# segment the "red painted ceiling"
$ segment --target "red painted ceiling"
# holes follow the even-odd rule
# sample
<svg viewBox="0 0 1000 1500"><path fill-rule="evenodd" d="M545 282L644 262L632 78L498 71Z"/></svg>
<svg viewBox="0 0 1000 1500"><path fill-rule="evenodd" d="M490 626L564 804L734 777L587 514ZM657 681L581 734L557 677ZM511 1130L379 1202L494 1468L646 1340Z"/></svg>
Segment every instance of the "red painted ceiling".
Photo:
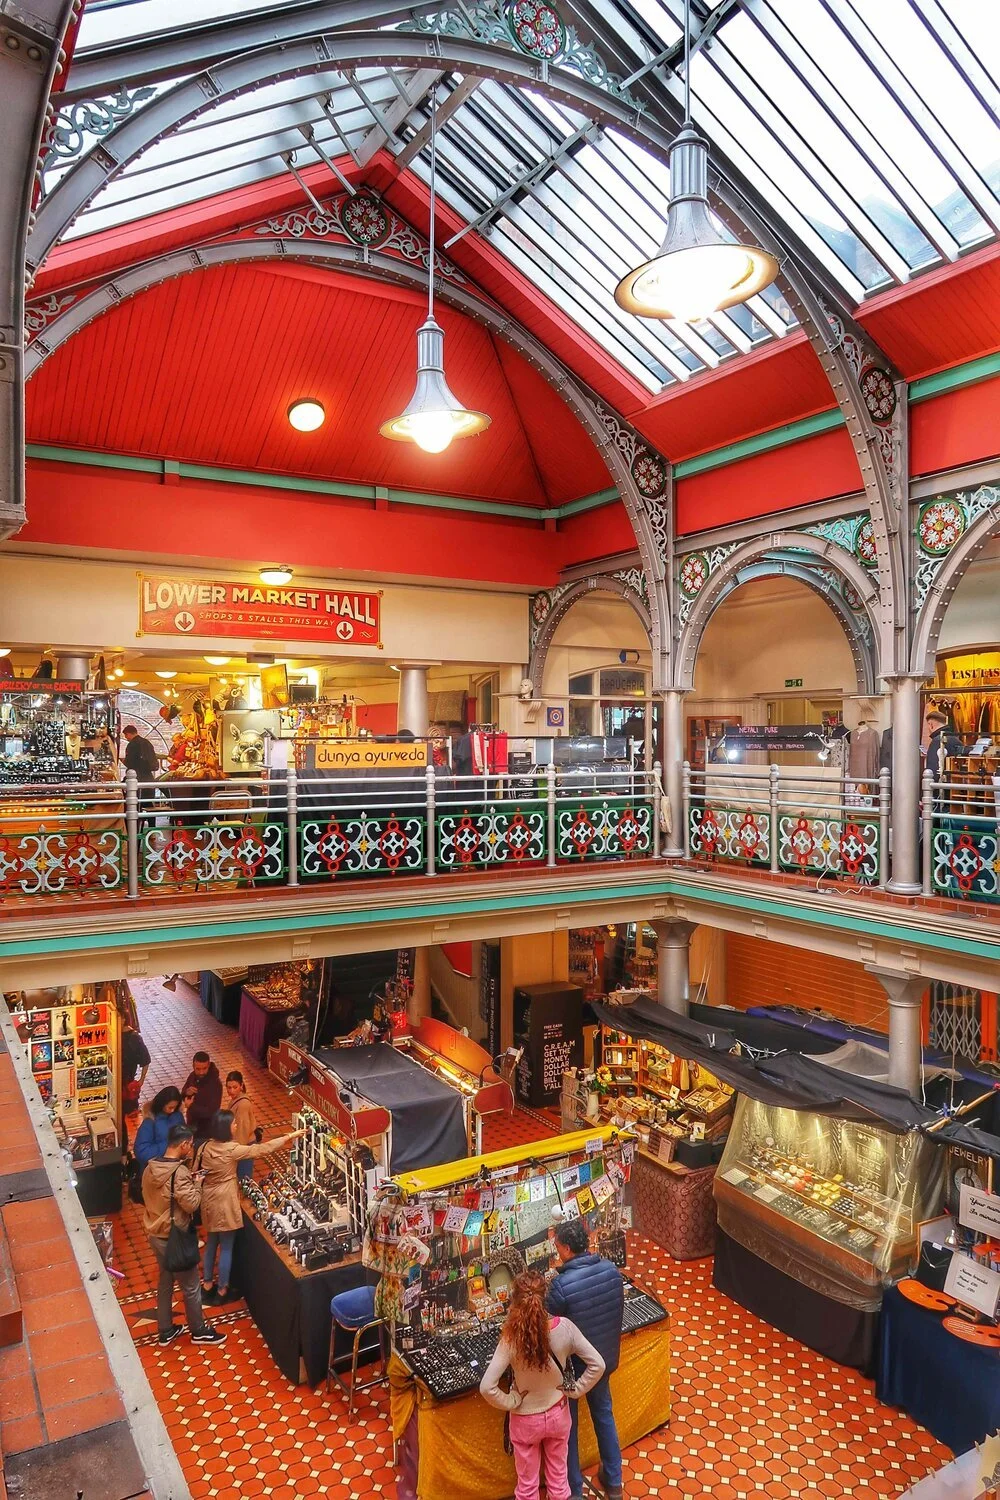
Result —
<svg viewBox="0 0 1000 1500"><path fill-rule="evenodd" d="M929 274L913 284L876 297L859 313L859 319L907 379L911 380L1000 350L1000 245L992 245L962 261Z"/></svg>
<svg viewBox="0 0 1000 1500"><path fill-rule="evenodd" d="M607 488L611 478L593 442L559 395L519 354L469 318L442 307L437 314L445 330L448 381L463 402L492 415L489 431L435 456L380 438L379 424L405 407L415 384L415 332L426 312L418 293L303 266L237 266L215 267L180 277L130 299L89 325L47 360L28 386L27 428L30 441L344 480L542 506L557 504ZM324 402L327 424L316 434L297 434L285 419L289 402L306 394Z"/></svg>

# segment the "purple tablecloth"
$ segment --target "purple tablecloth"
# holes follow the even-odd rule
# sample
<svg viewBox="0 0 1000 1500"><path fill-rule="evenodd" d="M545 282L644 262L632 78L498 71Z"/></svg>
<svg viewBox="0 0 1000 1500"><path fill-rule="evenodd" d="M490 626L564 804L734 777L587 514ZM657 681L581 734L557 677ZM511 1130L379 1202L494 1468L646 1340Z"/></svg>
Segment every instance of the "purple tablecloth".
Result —
<svg viewBox="0 0 1000 1500"><path fill-rule="evenodd" d="M241 993L239 1028L240 1040L245 1050L259 1062L266 1063L268 1048L285 1036L290 1017L300 1013L296 1010L267 1011L245 987Z"/></svg>

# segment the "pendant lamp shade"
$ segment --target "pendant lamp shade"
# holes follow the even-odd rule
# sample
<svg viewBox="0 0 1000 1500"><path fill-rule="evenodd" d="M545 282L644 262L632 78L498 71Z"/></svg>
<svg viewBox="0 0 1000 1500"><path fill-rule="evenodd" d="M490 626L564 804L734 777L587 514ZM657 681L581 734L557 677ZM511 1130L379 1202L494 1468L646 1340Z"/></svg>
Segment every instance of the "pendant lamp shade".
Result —
<svg viewBox="0 0 1000 1500"><path fill-rule="evenodd" d="M490 425L491 418L484 413L466 409L450 389L445 378L443 355L444 332L430 312L417 334L417 377L415 391L408 405L398 417L386 421L380 428L381 436L397 441L412 441L428 453L439 453L445 450L453 439L477 435Z"/></svg>
<svg viewBox="0 0 1000 1500"><path fill-rule="evenodd" d="M712 222L707 195L708 144L687 121L670 152L671 197L664 240L656 256L628 273L618 284L614 299L624 310L643 317L695 321L745 301L772 282L779 271L777 260L763 248L725 241Z"/></svg>
<svg viewBox="0 0 1000 1500"><path fill-rule="evenodd" d="M437 102L435 93L431 102L430 160L430 196L427 318L417 331L417 379L414 393L402 414L381 424L380 435L392 440L413 442L427 453L442 453L455 439L478 435L490 425L491 418L484 413L466 409L449 388L444 371L444 333L434 316L436 212L436 171L437 161L436 120Z"/></svg>

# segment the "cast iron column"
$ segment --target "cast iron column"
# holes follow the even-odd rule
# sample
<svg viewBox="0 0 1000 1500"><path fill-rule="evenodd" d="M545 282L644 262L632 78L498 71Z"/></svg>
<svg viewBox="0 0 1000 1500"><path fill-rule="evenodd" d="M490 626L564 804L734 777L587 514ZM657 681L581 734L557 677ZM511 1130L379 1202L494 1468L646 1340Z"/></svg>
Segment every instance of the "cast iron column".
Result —
<svg viewBox="0 0 1000 1500"><path fill-rule="evenodd" d="M889 1085L903 1089L916 1098L920 1098L922 1069L921 1015L923 994L927 988L927 981L923 977L866 964L866 969L878 979L887 993L889 1006Z"/></svg>
<svg viewBox="0 0 1000 1500"><path fill-rule="evenodd" d="M888 679L892 689L891 873L887 889L904 895L920 894L921 886L918 852L921 714L920 688L923 677L901 676Z"/></svg>
<svg viewBox="0 0 1000 1500"><path fill-rule="evenodd" d="M689 1014L689 974L690 940L696 924L680 919L661 919L650 922L657 935L657 954L658 968L657 1001L667 1009L682 1015Z"/></svg>
<svg viewBox="0 0 1000 1500"><path fill-rule="evenodd" d="M415 666L403 665L400 671L398 710L398 728L408 730L418 737L427 735L429 724L429 710L426 666Z"/></svg>
<svg viewBox="0 0 1000 1500"><path fill-rule="evenodd" d="M662 851L665 858L681 858L684 854L683 764L684 758L683 707L685 693L677 689L668 689L663 693L664 713L664 746L663 765L664 787L670 806L671 828Z"/></svg>

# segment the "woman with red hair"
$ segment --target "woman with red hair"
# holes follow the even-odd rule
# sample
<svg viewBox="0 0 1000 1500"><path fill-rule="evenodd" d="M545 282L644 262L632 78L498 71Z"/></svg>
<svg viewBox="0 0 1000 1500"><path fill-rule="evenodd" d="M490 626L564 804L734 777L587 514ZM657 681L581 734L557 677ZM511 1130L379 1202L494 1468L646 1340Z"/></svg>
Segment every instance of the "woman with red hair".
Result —
<svg viewBox="0 0 1000 1500"><path fill-rule="evenodd" d="M543 1463L547 1500L572 1500L567 1477L567 1454L570 1425L569 1399L582 1398L603 1375L604 1361L571 1320L549 1316L545 1306L546 1282L538 1272L524 1272L515 1281L510 1308L496 1352L481 1381L480 1392L488 1403L510 1412L510 1433L517 1475L516 1500L538 1500L540 1472ZM573 1356L583 1363L583 1372L575 1378L570 1361ZM502 1390L500 1383L508 1368L511 1373L510 1391Z"/></svg>

